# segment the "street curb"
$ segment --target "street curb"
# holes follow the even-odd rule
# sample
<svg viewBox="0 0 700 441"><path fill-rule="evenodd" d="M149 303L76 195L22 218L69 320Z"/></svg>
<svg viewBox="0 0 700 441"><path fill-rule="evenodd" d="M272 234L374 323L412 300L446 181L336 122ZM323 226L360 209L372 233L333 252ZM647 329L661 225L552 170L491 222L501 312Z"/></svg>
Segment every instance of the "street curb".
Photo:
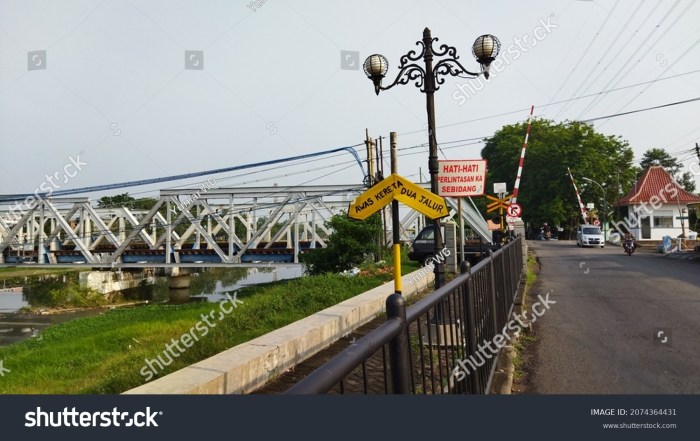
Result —
<svg viewBox="0 0 700 441"><path fill-rule="evenodd" d="M678 252L676 253L670 253L664 254L664 257L671 259L684 260L700 260L700 253L696 252Z"/></svg>
<svg viewBox="0 0 700 441"><path fill-rule="evenodd" d="M515 369L515 362L516 352L515 347L511 344L503 347L498 356L496 368L493 379L490 394L504 395L508 395L512 394L512 388ZM525 292L527 276L524 272L516 295L514 301L514 305L512 313L509 319L515 314L522 314L526 292ZM517 342L524 331L514 333L512 340ZM530 330L530 323L527 321L528 328L525 329Z"/></svg>
<svg viewBox="0 0 700 441"><path fill-rule="evenodd" d="M509 395L512 391L513 377L515 368L514 364L515 354L516 353L515 348L511 345L506 345L502 350L497 361L497 369L494 375L491 394Z"/></svg>

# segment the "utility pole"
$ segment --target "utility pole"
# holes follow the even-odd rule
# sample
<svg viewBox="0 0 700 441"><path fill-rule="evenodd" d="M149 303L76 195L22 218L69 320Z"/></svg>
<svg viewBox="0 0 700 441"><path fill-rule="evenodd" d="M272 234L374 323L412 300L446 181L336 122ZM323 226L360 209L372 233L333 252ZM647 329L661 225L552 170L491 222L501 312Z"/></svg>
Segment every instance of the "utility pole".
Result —
<svg viewBox="0 0 700 441"><path fill-rule="evenodd" d="M378 182L384 179L383 160L383 137L379 137L379 146L377 150L378 154L378 160L377 158L378 166L378 171L377 182ZM388 245L387 228L386 211L385 206L382 210L382 221L383 233L382 240L380 241L382 248L380 251L381 254Z"/></svg>
<svg viewBox="0 0 700 441"><path fill-rule="evenodd" d="M370 138L368 133L368 129L366 129L366 137L365 141L367 153L367 182L363 183L369 188L376 182L376 177L374 171L374 139Z"/></svg>
<svg viewBox="0 0 700 441"><path fill-rule="evenodd" d="M376 181L378 182L384 179L383 166L383 139L385 138L380 136L378 139L378 143L379 144L375 143L375 163Z"/></svg>

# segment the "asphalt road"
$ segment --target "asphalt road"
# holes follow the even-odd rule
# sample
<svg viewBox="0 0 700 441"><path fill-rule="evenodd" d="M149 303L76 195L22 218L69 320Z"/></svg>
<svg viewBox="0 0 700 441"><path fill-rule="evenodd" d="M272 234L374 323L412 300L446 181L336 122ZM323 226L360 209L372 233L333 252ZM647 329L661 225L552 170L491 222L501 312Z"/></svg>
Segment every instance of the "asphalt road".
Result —
<svg viewBox="0 0 700 441"><path fill-rule="evenodd" d="M608 245L604 248L578 248L573 241L527 241L541 262L541 271L533 293L550 293L550 299L557 302L534 324L538 341L534 348L531 393L546 394L700 394L700 261L672 259L656 253L639 252L627 257L619 247Z"/></svg>

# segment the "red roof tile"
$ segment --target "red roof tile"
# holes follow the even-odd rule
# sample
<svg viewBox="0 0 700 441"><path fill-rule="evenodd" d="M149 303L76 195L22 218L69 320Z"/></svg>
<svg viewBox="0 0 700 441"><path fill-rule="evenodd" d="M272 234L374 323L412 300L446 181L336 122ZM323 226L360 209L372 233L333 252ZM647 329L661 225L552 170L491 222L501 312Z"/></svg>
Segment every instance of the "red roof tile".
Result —
<svg viewBox="0 0 700 441"><path fill-rule="evenodd" d="M677 184L670 174L660 166L651 166L643 174L628 193L624 197L617 201L615 205L620 206L632 205L644 202L650 202L652 197L661 198L655 202L660 202L700 203L700 197L693 195Z"/></svg>

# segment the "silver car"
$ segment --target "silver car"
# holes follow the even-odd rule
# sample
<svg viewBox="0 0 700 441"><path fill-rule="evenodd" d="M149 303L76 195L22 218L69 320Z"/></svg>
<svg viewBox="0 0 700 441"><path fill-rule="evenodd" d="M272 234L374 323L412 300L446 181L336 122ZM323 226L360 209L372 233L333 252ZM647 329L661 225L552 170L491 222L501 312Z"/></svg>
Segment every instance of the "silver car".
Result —
<svg viewBox="0 0 700 441"><path fill-rule="evenodd" d="M604 237L601 231L600 227L593 225L587 224L579 225L577 230L576 241L577 246L583 247L588 246L601 247L602 249L605 245Z"/></svg>

